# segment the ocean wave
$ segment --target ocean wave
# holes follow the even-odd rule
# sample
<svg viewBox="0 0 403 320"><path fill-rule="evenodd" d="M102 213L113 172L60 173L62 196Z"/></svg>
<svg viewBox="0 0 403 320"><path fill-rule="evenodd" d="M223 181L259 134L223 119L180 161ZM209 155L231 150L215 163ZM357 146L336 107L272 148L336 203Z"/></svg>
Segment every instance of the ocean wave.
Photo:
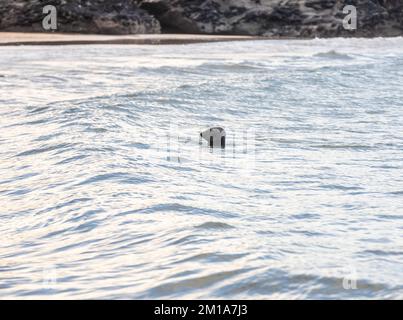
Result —
<svg viewBox="0 0 403 320"><path fill-rule="evenodd" d="M200 64L197 68L199 69L203 69L211 71L217 71L238 72L247 72L253 70L257 70L266 69L267 67L261 63L252 62L248 62L244 61L246 62L233 62L219 63L209 62Z"/></svg>
<svg viewBox="0 0 403 320"><path fill-rule="evenodd" d="M403 76L403 39L319 39L246 42L175 46L99 46L92 48L76 45L66 61L66 47L8 47L1 51L0 74L6 74L0 95L6 97L0 108L0 224L1 298L170 298L309 299L402 298L401 269L402 195L402 143L403 91L398 88ZM199 145L199 132L212 126L224 126L228 138L226 150L211 150L206 143ZM344 267L352 265L357 271L357 290L343 289ZM67 80L62 83L53 78L57 66L57 77ZM50 51L52 62L42 60Z"/></svg>
<svg viewBox="0 0 403 320"><path fill-rule="evenodd" d="M315 57L329 59L348 60L352 60L355 58L350 55L338 52L335 50L329 50L331 51L317 53L313 55Z"/></svg>

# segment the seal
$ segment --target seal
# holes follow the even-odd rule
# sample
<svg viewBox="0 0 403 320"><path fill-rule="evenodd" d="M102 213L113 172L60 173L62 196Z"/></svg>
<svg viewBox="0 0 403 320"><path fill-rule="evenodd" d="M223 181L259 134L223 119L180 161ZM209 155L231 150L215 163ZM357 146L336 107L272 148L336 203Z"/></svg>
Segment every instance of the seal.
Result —
<svg viewBox="0 0 403 320"><path fill-rule="evenodd" d="M221 127L212 127L200 133L200 138L202 138L206 140L211 148L216 148L218 147L225 148L225 142L226 134L225 130Z"/></svg>

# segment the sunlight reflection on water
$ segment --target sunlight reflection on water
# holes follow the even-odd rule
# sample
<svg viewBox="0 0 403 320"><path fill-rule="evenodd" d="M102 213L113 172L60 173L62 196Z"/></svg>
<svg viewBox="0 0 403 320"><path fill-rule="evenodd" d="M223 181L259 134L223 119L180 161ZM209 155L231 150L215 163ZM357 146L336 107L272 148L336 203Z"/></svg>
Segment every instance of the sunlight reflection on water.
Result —
<svg viewBox="0 0 403 320"><path fill-rule="evenodd" d="M403 298L402 261L403 195L403 107L403 39L232 42L176 46L96 46L14 47L0 48L0 104L0 233L0 297L159 298ZM205 145L199 146L199 131L215 125L224 126L229 137L226 150L211 150ZM357 285L357 290L343 288L346 280ZM173 123L178 127L177 134L170 132ZM243 137L253 131L253 139Z"/></svg>

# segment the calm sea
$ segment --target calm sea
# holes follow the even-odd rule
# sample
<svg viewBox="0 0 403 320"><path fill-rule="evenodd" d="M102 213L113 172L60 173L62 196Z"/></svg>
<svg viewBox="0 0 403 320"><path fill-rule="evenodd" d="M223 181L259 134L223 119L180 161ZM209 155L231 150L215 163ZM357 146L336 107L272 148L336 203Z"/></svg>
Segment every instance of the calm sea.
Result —
<svg viewBox="0 0 403 320"><path fill-rule="evenodd" d="M366 40L355 39L258 41L156 46L28 46L0 47L0 298L287 298L403 298L403 38ZM223 150L209 148L204 141L199 145L199 132L211 126L223 126L227 133L227 147Z"/></svg>

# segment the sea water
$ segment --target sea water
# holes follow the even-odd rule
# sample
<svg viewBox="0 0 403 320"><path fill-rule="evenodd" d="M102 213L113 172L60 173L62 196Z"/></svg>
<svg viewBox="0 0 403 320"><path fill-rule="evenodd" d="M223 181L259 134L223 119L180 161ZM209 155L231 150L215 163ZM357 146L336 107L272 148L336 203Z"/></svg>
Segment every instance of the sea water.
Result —
<svg viewBox="0 0 403 320"><path fill-rule="evenodd" d="M403 298L403 38L381 39L350 39L255 41L153 46L144 45L26 46L0 47L0 298L244 298L248 299L273 298ZM221 126L228 132L226 149L210 149L205 141L199 141L199 132L213 126Z"/></svg>

